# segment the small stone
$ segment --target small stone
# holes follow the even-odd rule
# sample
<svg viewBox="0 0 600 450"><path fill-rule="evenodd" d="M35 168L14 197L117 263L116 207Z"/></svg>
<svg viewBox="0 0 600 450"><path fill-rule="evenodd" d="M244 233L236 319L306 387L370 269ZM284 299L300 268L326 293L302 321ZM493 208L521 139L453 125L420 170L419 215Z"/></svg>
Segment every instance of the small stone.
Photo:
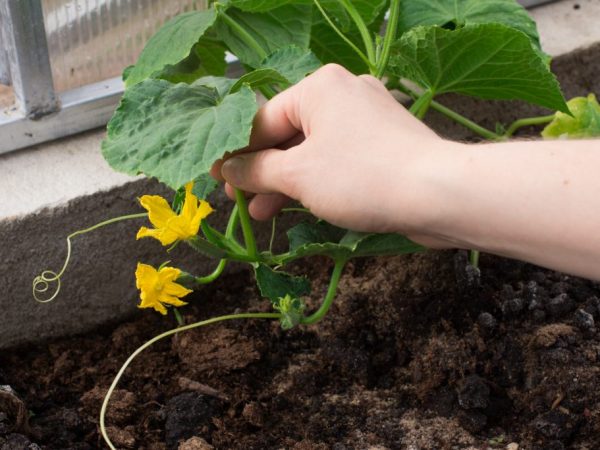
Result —
<svg viewBox="0 0 600 450"><path fill-rule="evenodd" d="M569 415L559 410L553 410L539 415L533 422L533 427L538 433L549 439L565 439L570 437L574 430L574 424Z"/></svg>
<svg viewBox="0 0 600 450"><path fill-rule="evenodd" d="M252 425L258 427L262 427L264 424L264 415L263 408L256 402L250 402L243 407L242 415L247 422Z"/></svg>
<svg viewBox="0 0 600 450"><path fill-rule="evenodd" d="M546 305L546 310L553 316L559 316L564 314L570 311L574 308L574 304L571 298L566 293L562 293L550 299Z"/></svg>
<svg viewBox="0 0 600 450"><path fill-rule="evenodd" d="M524 307L524 303L523 299L517 297L510 299L504 301L501 306L502 313L506 316L515 315L521 311L522 311Z"/></svg>
<svg viewBox="0 0 600 450"><path fill-rule="evenodd" d="M476 410L472 410L468 411L461 411L458 415L459 424L466 430L472 433L477 433L481 431L487 424L487 417L482 413Z"/></svg>
<svg viewBox="0 0 600 450"><path fill-rule="evenodd" d="M167 446L174 447L179 441L188 439L203 431L204 428L209 429L213 426L211 418L218 414L220 407L220 403L218 399L193 392L185 392L170 399L166 404L165 439Z"/></svg>
<svg viewBox="0 0 600 450"><path fill-rule="evenodd" d="M195 436L183 442L178 446L178 450L212 450L215 448L207 442L201 437Z"/></svg>
<svg viewBox="0 0 600 450"><path fill-rule="evenodd" d="M30 446L36 444L32 444L30 440L26 436L17 433L13 433L6 436L5 438L5 442L0 446L0 450L28 450Z"/></svg>
<svg viewBox="0 0 600 450"><path fill-rule="evenodd" d="M527 301L531 303L532 301L537 300L538 296L539 287L537 282L533 280L532 280L527 283L527 284L524 290L524 295Z"/></svg>
<svg viewBox="0 0 600 450"><path fill-rule="evenodd" d="M569 289L569 284L563 281L553 283L552 288L551 286L550 294L554 296L557 296L561 294L567 293Z"/></svg>
<svg viewBox="0 0 600 450"><path fill-rule="evenodd" d="M599 298L594 296L589 298L588 298L585 305L584 310L590 314L595 318L599 316L600 314L600 299L597 299Z"/></svg>
<svg viewBox="0 0 600 450"><path fill-rule="evenodd" d="M477 375L471 375L464 379L459 388L458 393L458 401L460 406L465 409L482 408L486 408L489 404L490 389L485 380Z"/></svg>
<svg viewBox="0 0 600 450"><path fill-rule="evenodd" d="M506 450L517 450L519 449L519 445L520 444L512 442L514 443L510 443L506 446Z"/></svg>
<svg viewBox="0 0 600 450"><path fill-rule="evenodd" d="M589 313L582 309L578 309L575 313L574 318L575 325L582 330L588 330L594 327L595 324L593 316Z"/></svg>
<svg viewBox="0 0 600 450"><path fill-rule="evenodd" d="M118 447L129 449L134 449L137 445L135 437L135 429L132 425L124 428L112 427L108 426L106 429L108 435L115 445Z"/></svg>
<svg viewBox="0 0 600 450"><path fill-rule="evenodd" d="M491 314L487 312L482 312L478 317L478 323L481 329L487 332L493 331L496 327L497 325L497 321L492 314Z"/></svg>

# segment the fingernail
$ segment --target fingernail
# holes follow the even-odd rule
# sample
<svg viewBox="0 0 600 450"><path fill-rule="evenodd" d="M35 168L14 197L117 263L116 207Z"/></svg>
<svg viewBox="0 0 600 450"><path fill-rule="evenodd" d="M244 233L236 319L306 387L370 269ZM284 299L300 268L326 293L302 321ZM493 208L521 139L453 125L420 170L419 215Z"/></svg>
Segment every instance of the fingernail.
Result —
<svg viewBox="0 0 600 450"><path fill-rule="evenodd" d="M223 176L228 183L234 186L238 186L241 184L243 177L243 170L244 162L241 157L235 157L226 161L223 165L221 171Z"/></svg>

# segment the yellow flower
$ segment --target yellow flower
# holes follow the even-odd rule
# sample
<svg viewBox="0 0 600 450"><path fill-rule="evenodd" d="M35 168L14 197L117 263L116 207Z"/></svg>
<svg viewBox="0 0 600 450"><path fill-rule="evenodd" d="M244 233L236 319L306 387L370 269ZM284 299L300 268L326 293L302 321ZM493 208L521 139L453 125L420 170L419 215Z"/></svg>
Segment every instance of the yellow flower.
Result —
<svg viewBox="0 0 600 450"><path fill-rule="evenodd" d="M193 183L191 182L185 185L185 200L180 214L175 213L164 198L154 195L145 195L140 198L141 205L148 211L148 215L150 222L154 225L155 229L150 229L146 227L142 227L138 232L136 238L152 237L160 241L162 245L167 246L178 240L185 240L197 235L200 226L201 220L213 212L212 207L204 200L199 200L192 192Z"/></svg>
<svg viewBox="0 0 600 450"><path fill-rule="evenodd" d="M175 282L182 272L179 269L171 267L164 267L157 270L149 265L138 263L135 275L136 277L136 286L141 292L140 297L142 302L137 306L140 308L152 308L164 315L168 312L164 304L172 305L177 307L188 304L179 299L185 296L193 291Z"/></svg>

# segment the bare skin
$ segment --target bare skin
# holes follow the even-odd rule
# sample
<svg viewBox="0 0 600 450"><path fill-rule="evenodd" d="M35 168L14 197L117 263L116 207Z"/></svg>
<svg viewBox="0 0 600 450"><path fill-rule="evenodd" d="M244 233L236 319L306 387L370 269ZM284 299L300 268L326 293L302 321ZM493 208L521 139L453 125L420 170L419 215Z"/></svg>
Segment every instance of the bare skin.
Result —
<svg viewBox="0 0 600 450"><path fill-rule="evenodd" d="M471 145L443 140L398 104L377 79L369 76L354 76L340 66L328 65L266 103L257 114L249 149L213 167L213 175L227 181L226 189L230 195L233 186L255 194L250 203L250 213L255 219L264 220L274 216L291 198L299 201L315 215L339 226L360 231L401 233L422 244L438 248L468 248L515 258L589 278L600 279L600 141L564 141L514 142Z"/></svg>

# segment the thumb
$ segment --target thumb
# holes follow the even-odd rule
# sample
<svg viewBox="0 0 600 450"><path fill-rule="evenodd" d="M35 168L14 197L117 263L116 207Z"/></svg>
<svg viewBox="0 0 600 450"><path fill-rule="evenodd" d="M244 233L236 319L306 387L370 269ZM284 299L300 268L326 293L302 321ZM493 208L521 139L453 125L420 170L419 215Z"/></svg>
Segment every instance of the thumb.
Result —
<svg viewBox="0 0 600 450"><path fill-rule="evenodd" d="M262 194L282 193L291 197L295 168L293 161L294 150L282 150L270 149L249 153L244 153L233 157L224 162L220 173L230 185L247 192Z"/></svg>

